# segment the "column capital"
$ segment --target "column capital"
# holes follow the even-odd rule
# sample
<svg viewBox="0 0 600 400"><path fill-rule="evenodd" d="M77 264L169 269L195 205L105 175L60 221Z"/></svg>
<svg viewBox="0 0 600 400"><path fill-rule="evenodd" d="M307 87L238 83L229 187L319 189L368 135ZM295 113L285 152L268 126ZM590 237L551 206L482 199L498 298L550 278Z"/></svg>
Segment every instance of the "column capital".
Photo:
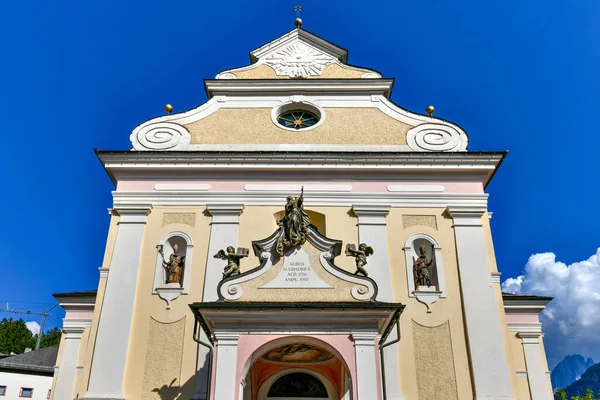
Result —
<svg viewBox="0 0 600 400"><path fill-rule="evenodd" d="M391 209L391 205L353 205L352 210L354 214L358 217L358 225L386 225L385 219Z"/></svg>
<svg viewBox="0 0 600 400"><path fill-rule="evenodd" d="M461 206L448 206L446 209L446 213L453 218L454 222L454 226L482 226L481 218L487 210L485 207Z"/></svg>
<svg viewBox="0 0 600 400"><path fill-rule="evenodd" d="M85 329L91 327L92 322L91 319L67 319L66 317L63 321L63 325L62 332L66 334L66 339L80 339Z"/></svg>
<svg viewBox="0 0 600 400"><path fill-rule="evenodd" d="M233 223L237 224L239 220L239 215L243 212L244 208L244 204L208 204L206 209L208 213L212 216L212 223Z"/></svg>
<svg viewBox="0 0 600 400"><path fill-rule="evenodd" d="M522 339L524 344L535 344L539 343L539 339L543 334L541 327L542 323L531 323L527 324L519 323L508 323L508 330L514 332L516 331L517 336Z"/></svg>
<svg viewBox="0 0 600 400"><path fill-rule="evenodd" d="M146 220L146 216L149 214L153 207L151 204L128 204L126 205L116 206L113 210L113 212L116 212L120 217L118 224L145 224Z"/></svg>
<svg viewBox="0 0 600 400"><path fill-rule="evenodd" d="M217 342L217 346L237 346L237 345L240 335L239 333L225 332L214 332L214 334L213 335Z"/></svg>
<svg viewBox="0 0 600 400"><path fill-rule="evenodd" d="M354 340L356 346L375 346L375 339L376 339L378 335L377 333L367 332L354 332L350 335L352 335L353 342Z"/></svg>

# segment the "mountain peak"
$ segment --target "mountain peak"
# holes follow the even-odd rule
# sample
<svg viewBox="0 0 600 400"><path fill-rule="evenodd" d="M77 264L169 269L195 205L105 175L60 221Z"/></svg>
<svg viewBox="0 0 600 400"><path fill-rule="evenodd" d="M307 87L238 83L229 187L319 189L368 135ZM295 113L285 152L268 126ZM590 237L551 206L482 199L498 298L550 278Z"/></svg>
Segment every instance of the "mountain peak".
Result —
<svg viewBox="0 0 600 400"><path fill-rule="evenodd" d="M582 356L578 354L572 354L566 356L553 370L551 374L552 390L557 390L561 388L565 388L580 378L585 373L587 369L594 365L594 361L590 358L586 359Z"/></svg>

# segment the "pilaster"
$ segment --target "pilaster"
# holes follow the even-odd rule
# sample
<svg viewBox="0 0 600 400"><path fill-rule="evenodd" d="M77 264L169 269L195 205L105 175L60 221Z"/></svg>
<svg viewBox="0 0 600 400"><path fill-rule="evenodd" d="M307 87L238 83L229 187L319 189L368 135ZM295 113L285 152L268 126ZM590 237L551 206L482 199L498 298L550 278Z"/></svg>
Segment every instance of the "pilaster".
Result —
<svg viewBox="0 0 600 400"><path fill-rule="evenodd" d="M73 321L63 320L63 327L62 332L65 338L62 344L62 354L56 378L56 382L53 394L53 399L69 399L73 397L74 385L78 368L78 359L82 336L85 329L91 325L91 320Z"/></svg>
<svg viewBox="0 0 600 400"><path fill-rule="evenodd" d="M374 254L368 257L368 263L366 268L371 278L376 282L378 289L376 300L384 302L393 302L390 268L389 263L387 243L386 218L392 206L382 205L354 205L352 209L354 213L358 218L359 242L367 244L373 248Z"/></svg>
<svg viewBox="0 0 600 400"><path fill-rule="evenodd" d="M208 252L208 257L205 274L205 281L203 295L203 302L218 301L217 287L222 278L222 274L224 265L222 261L213 257L219 250L224 249L228 246L237 247L238 242L239 220L239 215L243 212L244 204L219 204L217 205L207 205L207 212L212 215L211 229Z"/></svg>
<svg viewBox="0 0 600 400"><path fill-rule="evenodd" d="M141 251L141 246L145 228L146 217L152 208L150 204L121 206L115 210L120 216L113 254L111 261L100 317L88 389L84 399L90 400L103 399L124 399L123 387L130 336Z"/></svg>
<svg viewBox="0 0 600 400"><path fill-rule="evenodd" d="M542 350L540 340L542 335L541 324L529 324L526 326L519 327L517 334L522 340L524 354L531 397L532 400L540 400L552 398L552 389L549 380L549 376L546 369L546 364ZM514 327L508 327L512 331Z"/></svg>
<svg viewBox="0 0 600 400"><path fill-rule="evenodd" d="M480 207L448 207L447 212L453 218L462 298L466 324L475 396L476 400L506 400L515 398L511 392L509 372L502 339L502 328L495 297L493 290L486 244L481 219L487 209Z"/></svg>
<svg viewBox="0 0 600 400"><path fill-rule="evenodd" d="M221 400L234 400L237 386L236 379L236 370L238 343L240 334L227 332L215 332L214 334L217 344L216 372L214 398Z"/></svg>
<svg viewBox="0 0 600 400"><path fill-rule="evenodd" d="M224 249L228 246L238 247L239 215L244 211L244 204L216 204L214 205L207 205L207 212L212 216L211 229L205 275L205 279L203 297L203 302L218 301L217 286L222 279L223 261L213 257L219 250ZM208 398L208 388L206 387L210 370L208 350L205 346L198 345L196 384L195 392L191 399L203 400ZM201 340L208 343L208 338L201 332Z"/></svg>
<svg viewBox="0 0 600 400"><path fill-rule="evenodd" d="M369 332L352 333L352 337L355 345L357 386L358 399L379 399L380 380L377 373L377 354L375 340L378 334Z"/></svg>

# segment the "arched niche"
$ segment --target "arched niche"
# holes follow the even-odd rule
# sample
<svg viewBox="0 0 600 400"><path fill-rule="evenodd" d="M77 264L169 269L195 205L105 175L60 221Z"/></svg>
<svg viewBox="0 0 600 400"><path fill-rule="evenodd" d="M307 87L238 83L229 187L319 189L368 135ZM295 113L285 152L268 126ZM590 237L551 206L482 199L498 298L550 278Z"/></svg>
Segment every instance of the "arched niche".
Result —
<svg viewBox="0 0 600 400"><path fill-rule="evenodd" d="M157 246L156 262L155 263L155 273L153 287L153 293L158 295L167 302L167 308L170 308L170 303L180 295L188 293L193 252L193 243L191 238L187 233L179 231L169 233L162 237ZM163 260L168 261L174 250L174 245L178 245L178 253L180 257L185 257L181 283L167 283L167 272L163 265ZM162 248L162 254L157 250Z"/></svg>
<svg viewBox="0 0 600 400"><path fill-rule="evenodd" d="M321 235L326 236L326 218L324 214L315 211L309 210L304 210L308 215L310 220L310 224L311 224L317 228L317 230ZM275 222L280 221L285 215L285 210L282 210L274 214Z"/></svg>
<svg viewBox="0 0 600 400"><path fill-rule="evenodd" d="M446 297L444 273L441 248L436 240L432 236L425 234L418 234L412 236L407 240L403 249L405 253L409 296L415 298L427 306L427 313L431 312L430 306L440 298ZM420 247L424 245L426 262L429 279L426 284L414 276L419 274L415 269L415 264L422 256L420 252ZM422 268L423 264L419 262L419 266Z"/></svg>

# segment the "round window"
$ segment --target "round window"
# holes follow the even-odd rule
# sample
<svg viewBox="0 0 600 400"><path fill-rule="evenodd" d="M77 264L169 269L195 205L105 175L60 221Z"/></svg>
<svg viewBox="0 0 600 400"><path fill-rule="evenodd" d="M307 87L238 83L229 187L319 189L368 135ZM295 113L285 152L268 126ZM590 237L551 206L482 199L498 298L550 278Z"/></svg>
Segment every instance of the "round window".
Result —
<svg viewBox="0 0 600 400"><path fill-rule="evenodd" d="M304 110L292 110L284 112L278 116L277 121L279 124L287 128L294 129L298 130L311 127L319 122L319 117L312 113L308 111Z"/></svg>

